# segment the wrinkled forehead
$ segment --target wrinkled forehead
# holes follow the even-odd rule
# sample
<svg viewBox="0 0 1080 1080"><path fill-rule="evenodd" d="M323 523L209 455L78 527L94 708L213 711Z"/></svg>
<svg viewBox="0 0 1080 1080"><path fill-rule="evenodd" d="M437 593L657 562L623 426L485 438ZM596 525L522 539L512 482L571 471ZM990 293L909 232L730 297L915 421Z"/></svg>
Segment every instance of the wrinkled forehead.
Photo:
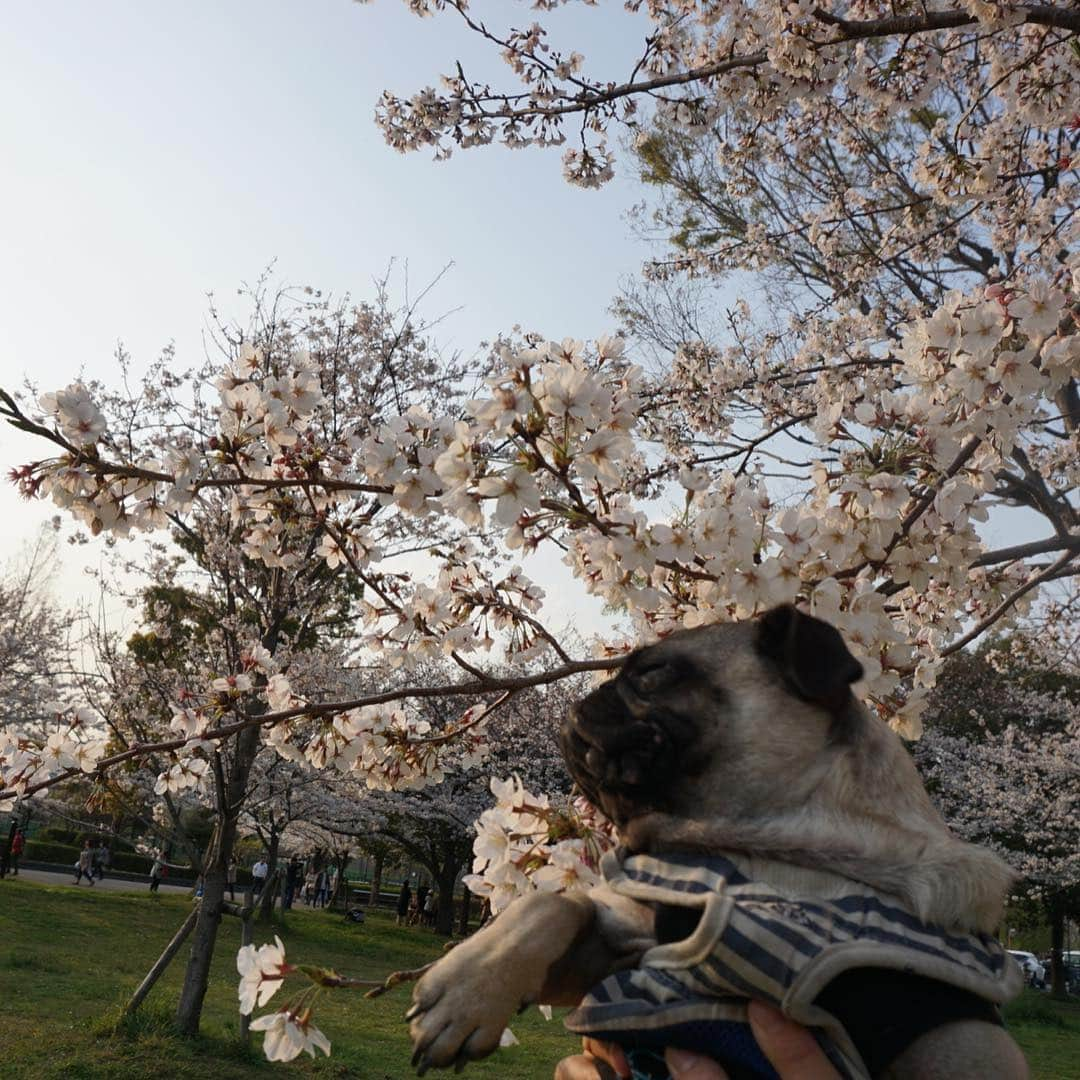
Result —
<svg viewBox="0 0 1080 1080"><path fill-rule="evenodd" d="M755 624L751 622L719 623L678 631L659 641L635 652L628 660L625 670L672 662L688 663L701 670L712 672L722 670L737 658L753 652Z"/></svg>

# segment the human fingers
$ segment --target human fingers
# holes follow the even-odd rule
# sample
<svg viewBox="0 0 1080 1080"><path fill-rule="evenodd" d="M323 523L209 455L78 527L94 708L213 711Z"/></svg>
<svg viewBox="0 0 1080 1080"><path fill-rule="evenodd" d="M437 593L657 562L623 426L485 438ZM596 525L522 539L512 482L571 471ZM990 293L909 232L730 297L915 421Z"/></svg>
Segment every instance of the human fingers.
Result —
<svg viewBox="0 0 1080 1080"><path fill-rule="evenodd" d="M728 1075L721 1066L711 1059L682 1049L670 1048L665 1052L665 1061L673 1080L728 1080Z"/></svg>
<svg viewBox="0 0 1080 1080"><path fill-rule="evenodd" d="M616 1074L612 1068L605 1062L591 1055L582 1054L563 1059L557 1064L554 1075L554 1080L615 1080Z"/></svg>
<svg viewBox="0 0 1080 1080"><path fill-rule="evenodd" d="M808 1029L790 1020L774 1007L755 1001L749 1004L749 1021L755 1038L764 1054L776 1070L782 1080L842 1080L841 1075L829 1061L822 1049Z"/></svg>
<svg viewBox="0 0 1080 1080"><path fill-rule="evenodd" d="M582 1041L584 1053L594 1056L609 1065L616 1075L621 1078L631 1078L632 1072L626 1054L622 1047L615 1043L601 1041L586 1037Z"/></svg>

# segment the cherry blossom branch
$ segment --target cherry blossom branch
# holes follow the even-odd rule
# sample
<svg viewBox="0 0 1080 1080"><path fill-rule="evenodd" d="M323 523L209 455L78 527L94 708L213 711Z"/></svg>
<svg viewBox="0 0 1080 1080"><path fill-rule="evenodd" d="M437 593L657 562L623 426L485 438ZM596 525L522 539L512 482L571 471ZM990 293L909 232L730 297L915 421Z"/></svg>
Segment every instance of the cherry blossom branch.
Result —
<svg viewBox="0 0 1080 1080"><path fill-rule="evenodd" d="M612 670L621 666L625 659L622 655L603 659L575 661L550 670L526 676L487 677L466 683L408 687L344 701L315 704L256 715L241 714L243 718L233 723L206 730L196 740L219 741L254 726L262 727L301 717L317 718L395 701L479 695L499 691L507 692L488 711L501 706L514 692L536 686L547 685L583 672ZM19 789L0 790L0 798L25 797L77 776L89 778L125 761L151 754L178 750L193 740L187 737L152 743L138 743L122 751L98 761L95 768L88 772L76 767L68 768L47 779ZM407 740L409 744L421 745L440 740L441 735L428 739Z"/></svg>
<svg viewBox="0 0 1080 1080"><path fill-rule="evenodd" d="M1032 577L1020 587L1015 590L987 615L966 633L941 650L940 657L945 658L959 651L993 625L1026 595L1040 585L1054 578L1073 558L1073 551L1066 551L1060 558Z"/></svg>
<svg viewBox="0 0 1080 1080"><path fill-rule="evenodd" d="M759 51L649 79L583 90L566 104L544 106L535 103L523 108L486 108L483 103L486 99L506 101L519 100L529 95L470 95L471 101L483 116L494 119L520 120L532 117L556 117L591 111L621 99L706 80L741 68L758 66L768 61L768 50ZM839 36L826 41L807 41L812 48L826 48L859 40L889 36L907 36L977 24L980 18L966 10L936 12L863 21L847 21L816 8L815 18L840 30ZM1023 22L1080 32L1080 12L1048 5L1021 5L1008 10L1023 16ZM534 59L531 54L501 42L509 51L530 61Z"/></svg>
<svg viewBox="0 0 1080 1080"><path fill-rule="evenodd" d="M973 560L970 566L976 568L1025 559L1034 555L1045 554L1059 551L1080 552L1080 536L1072 536L1064 537L1057 536L1018 545L985 553Z"/></svg>
<svg viewBox="0 0 1080 1080"><path fill-rule="evenodd" d="M844 34L843 41L859 38L910 35L935 30L956 28L980 22L979 17L966 10L930 12L919 15L890 17L881 19L860 21L847 20L816 7L812 13L819 21L838 27ZM1080 11L1049 5L1018 5L1008 10L1022 14L1026 23L1076 31L1080 31Z"/></svg>
<svg viewBox="0 0 1080 1080"><path fill-rule="evenodd" d="M410 745L440 745L457 738L464 732L476 727L510 700L517 691L513 690L507 690L475 717L447 732L432 736L409 740Z"/></svg>
<svg viewBox="0 0 1080 1080"><path fill-rule="evenodd" d="M383 983L376 986L364 994L364 999L373 999L378 997L404 982L409 982L417 980L433 967L437 961L433 961L423 966L415 969L395 971L388 976Z"/></svg>

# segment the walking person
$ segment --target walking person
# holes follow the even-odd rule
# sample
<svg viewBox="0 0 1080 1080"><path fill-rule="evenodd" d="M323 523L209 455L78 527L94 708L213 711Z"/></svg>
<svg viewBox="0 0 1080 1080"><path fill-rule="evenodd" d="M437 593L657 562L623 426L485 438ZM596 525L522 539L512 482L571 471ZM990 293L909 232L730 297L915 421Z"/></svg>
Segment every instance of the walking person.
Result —
<svg viewBox="0 0 1080 1080"><path fill-rule="evenodd" d="M285 880L285 890L283 902L283 906L285 910L291 910L295 895L300 878L301 872L301 868L297 860L293 858L287 864Z"/></svg>
<svg viewBox="0 0 1080 1080"><path fill-rule="evenodd" d="M94 874L94 864L96 852L90 839L86 839L82 850L80 851L78 861L75 868L75 879L74 884L78 885L84 875L88 880L89 884L93 886L95 881Z"/></svg>
<svg viewBox="0 0 1080 1080"><path fill-rule="evenodd" d="M9 866L13 876L18 876L19 870L19 861L25 846L25 837L21 828L16 830L14 836L11 840Z"/></svg>
<svg viewBox="0 0 1080 1080"><path fill-rule="evenodd" d="M231 900L235 902L235 891L238 873L238 865L235 856L230 859L227 869L227 884L229 891Z"/></svg>
<svg viewBox="0 0 1080 1080"><path fill-rule="evenodd" d="M436 922L437 904L437 894L433 889L426 898L423 913L423 920L425 925L429 927L434 928Z"/></svg>
<svg viewBox="0 0 1080 1080"><path fill-rule="evenodd" d="M268 863L262 855L257 862L253 865L251 872L251 890L255 898L260 896L264 888L269 871Z"/></svg>
<svg viewBox="0 0 1080 1080"><path fill-rule="evenodd" d="M315 906L321 908L326 906L328 900L329 890L329 877L327 871L324 869L319 871L316 877L315 888Z"/></svg>
<svg viewBox="0 0 1080 1080"><path fill-rule="evenodd" d="M96 865L97 880L99 881L103 879L105 871L111 866L111 852L108 844L102 841L96 852L96 857L95 861Z"/></svg>
<svg viewBox="0 0 1080 1080"><path fill-rule="evenodd" d="M405 923L408 915L412 893L408 881L402 883L397 903L396 912L396 924L401 925Z"/></svg>
<svg viewBox="0 0 1080 1080"><path fill-rule="evenodd" d="M150 880L149 891L157 894L165 864L160 854L158 854L153 861L150 872Z"/></svg>

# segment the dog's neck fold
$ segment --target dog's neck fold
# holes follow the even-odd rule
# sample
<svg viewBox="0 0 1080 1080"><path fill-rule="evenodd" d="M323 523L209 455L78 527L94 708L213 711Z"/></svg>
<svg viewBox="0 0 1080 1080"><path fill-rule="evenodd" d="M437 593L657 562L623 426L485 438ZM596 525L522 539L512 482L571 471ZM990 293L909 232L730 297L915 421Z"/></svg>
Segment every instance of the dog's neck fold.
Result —
<svg viewBox="0 0 1080 1080"><path fill-rule="evenodd" d="M821 872L821 878L801 877L802 883L826 891L812 894L827 897L837 877L857 881L895 897L922 921L948 928L992 933L1001 920L1005 895L1015 875L995 854L954 837L929 803L877 801L871 808L848 787L846 805L839 801L838 791L846 787L845 777L837 775L804 806L776 814L734 819L717 814L704 820L650 812L630 820L619 832L628 850L660 856L679 852L704 854L737 853L771 867L768 880L779 886L785 863L797 878L800 871Z"/></svg>

